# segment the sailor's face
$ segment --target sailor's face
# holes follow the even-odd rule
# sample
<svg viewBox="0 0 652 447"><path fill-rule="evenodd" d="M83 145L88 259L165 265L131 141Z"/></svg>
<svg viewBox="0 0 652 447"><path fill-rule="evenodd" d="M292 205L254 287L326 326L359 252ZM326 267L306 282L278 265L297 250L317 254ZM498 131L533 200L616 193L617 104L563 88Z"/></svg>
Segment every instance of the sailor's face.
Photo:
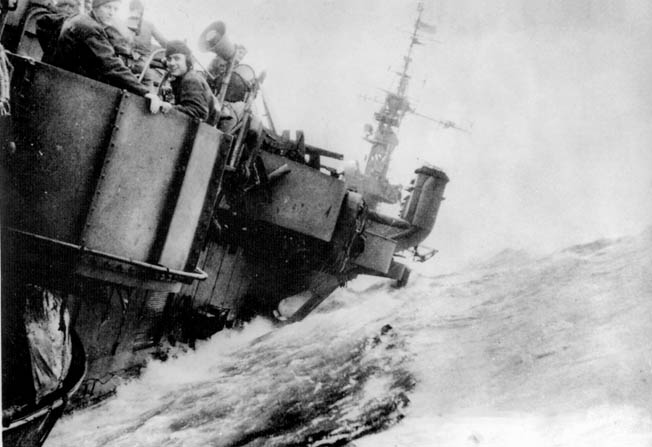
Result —
<svg viewBox="0 0 652 447"><path fill-rule="evenodd" d="M119 9L120 5L120 1L112 1L97 7L93 11L96 17L102 24L106 25L111 24L113 18L117 13Z"/></svg>
<svg viewBox="0 0 652 447"><path fill-rule="evenodd" d="M142 17L144 14L144 9L140 7L136 6L131 6L130 9L130 16L135 17Z"/></svg>
<svg viewBox="0 0 652 447"><path fill-rule="evenodd" d="M78 14L80 11L80 3L77 1L66 1L57 3L56 9L60 12L66 16L70 16Z"/></svg>
<svg viewBox="0 0 652 447"><path fill-rule="evenodd" d="M167 57L167 69L171 76L178 77L184 75L188 70L186 58L185 54L175 53Z"/></svg>

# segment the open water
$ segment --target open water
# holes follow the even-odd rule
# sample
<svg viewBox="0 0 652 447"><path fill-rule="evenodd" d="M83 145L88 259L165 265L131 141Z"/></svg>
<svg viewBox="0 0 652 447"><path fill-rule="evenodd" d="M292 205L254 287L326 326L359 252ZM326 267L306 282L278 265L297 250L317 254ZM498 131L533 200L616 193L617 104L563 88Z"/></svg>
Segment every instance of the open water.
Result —
<svg viewBox="0 0 652 447"><path fill-rule="evenodd" d="M115 397L95 407L68 416L58 423L45 446L360 446L652 446L652 228L639 235L574 246L541 257L512 249L450 273L439 275L436 258L418 267L406 289L393 289L386 280L362 278L339 290L305 321L273 331L268 321L256 320L242 330L220 332L193 351L181 352L166 362L151 361L141 378L122 385Z"/></svg>

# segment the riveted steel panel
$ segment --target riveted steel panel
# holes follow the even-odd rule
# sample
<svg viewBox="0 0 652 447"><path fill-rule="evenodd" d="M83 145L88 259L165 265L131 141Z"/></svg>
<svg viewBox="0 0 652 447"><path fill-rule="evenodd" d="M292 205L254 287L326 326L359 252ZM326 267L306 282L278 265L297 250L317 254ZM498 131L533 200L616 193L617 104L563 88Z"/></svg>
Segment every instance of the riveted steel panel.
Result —
<svg viewBox="0 0 652 447"><path fill-rule="evenodd" d="M332 237L346 191L345 183L338 179L325 174L319 171L271 153L262 152L261 156L268 173L287 163L291 171L271 187L271 200L267 201L264 195L260 193L249 196L245 204L245 212L251 217L311 236L326 241L330 241Z"/></svg>
<svg viewBox="0 0 652 447"><path fill-rule="evenodd" d="M5 223L29 232L71 243L78 243L111 131L111 127L120 97L120 90L110 86L47 65L13 56L11 60L15 70L12 79L12 103L14 135L0 135L0 141L11 137L16 144L16 152L6 155L3 165L3 174L16 192L10 203Z"/></svg>
<svg viewBox="0 0 652 447"><path fill-rule="evenodd" d="M396 248L397 242L393 240L367 230L364 233L365 242L364 251L352 261L356 264L384 274L388 272Z"/></svg>
<svg viewBox="0 0 652 447"><path fill-rule="evenodd" d="M169 222L169 209L176 201L180 179L197 125L182 114L152 115L146 112L145 99L124 93L107 153L83 234L83 244L89 248L141 261L157 260L156 246L164 240Z"/></svg>
<svg viewBox="0 0 652 447"><path fill-rule="evenodd" d="M215 172L215 164L219 162L223 167L224 161L219 152L220 132L213 127L203 124L198 129L192 148L192 151L185 170L185 174L176 205L174 209L167 236L161 254L159 263L171 268L182 269L186 266L190 251L198 226L204 205L209 205L205 200L210 188L210 184L214 174L219 176L219 172Z"/></svg>

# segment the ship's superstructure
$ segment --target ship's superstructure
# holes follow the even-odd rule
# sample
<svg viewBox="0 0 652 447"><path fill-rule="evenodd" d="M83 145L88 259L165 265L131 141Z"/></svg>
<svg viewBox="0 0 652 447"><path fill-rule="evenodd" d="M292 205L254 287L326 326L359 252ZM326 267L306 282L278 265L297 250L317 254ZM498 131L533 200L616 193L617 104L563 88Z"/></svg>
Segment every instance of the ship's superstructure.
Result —
<svg viewBox="0 0 652 447"><path fill-rule="evenodd" d="M398 79L394 89L385 91L384 100L375 100L382 105L373 117L377 124L375 128L369 124L365 126L366 134L365 139L371 146L369 153L366 157L363 171L358 169L345 171L347 184L362 195L371 209L375 209L377 204L382 203L394 204L401 200L402 185L391 184L388 178L388 172L391 165L392 156L399 143L398 135L402 121L407 114L414 114L433 121L444 127L457 127L453 122L433 119L416 112L412 106L408 94L408 89L411 77L410 68L413 61L413 53L416 46L424 44L423 33L434 33L434 26L424 22L422 18L425 5L421 1L416 9L418 13L410 34L408 48L404 56L401 70L396 72Z"/></svg>

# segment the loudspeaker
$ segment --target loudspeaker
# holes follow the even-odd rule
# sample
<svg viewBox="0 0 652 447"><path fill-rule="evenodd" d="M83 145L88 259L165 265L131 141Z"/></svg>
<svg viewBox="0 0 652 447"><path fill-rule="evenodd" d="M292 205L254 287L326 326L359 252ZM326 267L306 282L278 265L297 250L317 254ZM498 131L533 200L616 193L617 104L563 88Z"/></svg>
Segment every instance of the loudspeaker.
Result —
<svg viewBox="0 0 652 447"><path fill-rule="evenodd" d="M236 51L235 47L226 34L226 26L222 21L217 21L208 26L202 33L199 39L199 49L206 52L211 51L223 59L230 60L235 55Z"/></svg>

